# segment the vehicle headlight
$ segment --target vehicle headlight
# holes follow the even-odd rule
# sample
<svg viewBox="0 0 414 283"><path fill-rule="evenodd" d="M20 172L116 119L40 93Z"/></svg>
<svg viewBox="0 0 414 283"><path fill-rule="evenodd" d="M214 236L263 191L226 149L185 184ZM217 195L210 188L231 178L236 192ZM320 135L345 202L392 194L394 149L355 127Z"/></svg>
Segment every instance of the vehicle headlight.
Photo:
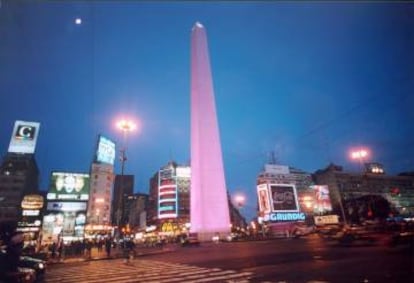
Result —
<svg viewBox="0 0 414 283"><path fill-rule="evenodd" d="M44 269L45 267L43 263L38 263L38 268L40 269Z"/></svg>

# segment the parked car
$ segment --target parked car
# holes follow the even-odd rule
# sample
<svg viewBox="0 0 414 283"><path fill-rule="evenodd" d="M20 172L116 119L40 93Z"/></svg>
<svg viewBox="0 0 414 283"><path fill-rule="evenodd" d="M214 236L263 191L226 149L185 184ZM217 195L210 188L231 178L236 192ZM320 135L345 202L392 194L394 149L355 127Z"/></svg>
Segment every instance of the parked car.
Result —
<svg viewBox="0 0 414 283"><path fill-rule="evenodd" d="M9 265L7 263L9 260L6 250L3 247L0 251L0 282L15 283L13 282L26 283L31 283L35 282L37 278L36 276L36 272L33 268L24 267L19 264L13 268Z"/></svg>
<svg viewBox="0 0 414 283"><path fill-rule="evenodd" d="M44 277L46 270L46 262L43 260L28 256L21 256L20 258L19 267L30 268L36 271L36 280L40 280Z"/></svg>

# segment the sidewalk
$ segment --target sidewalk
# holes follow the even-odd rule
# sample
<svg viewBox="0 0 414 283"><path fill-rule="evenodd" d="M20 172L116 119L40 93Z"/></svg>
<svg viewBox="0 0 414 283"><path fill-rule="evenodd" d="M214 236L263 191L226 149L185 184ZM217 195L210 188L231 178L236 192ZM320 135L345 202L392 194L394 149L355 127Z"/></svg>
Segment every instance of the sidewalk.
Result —
<svg viewBox="0 0 414 283"><path fill-rule="evenodd" d="M48 259L48 265L60 264L65 263L73 263L90 261L103 260L107 260L123 258L124 256L123 250L119 248L112 249L110 257L107 257L105 250L100 251L96 248L91 249L91 257L87 258L86 256L71 256L67 257L63 256L63 258ZM135 248L135 258L148 255L171 252L175 251L178 247L174 245L168 245L163 247L139 247Z"/></svg>

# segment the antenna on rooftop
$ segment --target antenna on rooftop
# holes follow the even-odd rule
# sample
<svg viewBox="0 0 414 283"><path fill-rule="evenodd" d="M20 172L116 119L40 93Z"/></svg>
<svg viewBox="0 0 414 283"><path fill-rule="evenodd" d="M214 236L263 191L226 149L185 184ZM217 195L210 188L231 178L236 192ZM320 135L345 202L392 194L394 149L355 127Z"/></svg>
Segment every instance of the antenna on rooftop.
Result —
<svg viewBox="0 0 414 283"><path fill-rule="evenodd" d="M273 164L273 165L277 164L277 159L276 155L274 151L271 151L270 154L269 160L269 164Z"/></svg>

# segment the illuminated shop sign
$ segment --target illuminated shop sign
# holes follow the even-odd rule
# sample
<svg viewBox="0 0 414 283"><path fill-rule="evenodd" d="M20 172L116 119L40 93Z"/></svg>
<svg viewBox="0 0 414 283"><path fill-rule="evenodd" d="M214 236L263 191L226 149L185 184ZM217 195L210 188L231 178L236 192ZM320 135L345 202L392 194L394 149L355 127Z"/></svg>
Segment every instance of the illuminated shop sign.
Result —
<svg viewBox="0 0 414 283"><path fill-rule="evenodd" d="M100 135L98 139L98 146L96 154L96 161L100 163L103 163L113 165L114 163L116 150L115 149L115 143L109 139L101 135Z"/></svg>
<svg viewBox="0 0 414 283"><path fill-rule="evenodd" d="M75 173L57 172L53 172L51 179L49 192L47 196L48 200L56 199L65 200L88 200L89 196L89 174Z"/></svg>
<svg viewBox="0 0 414 283"><path fill-rule="evenodd" d="M39 195L25 195L23 199L21 205L21 206L23 209L34 210L43 208L44 203L43 196Z"/></svg>
<svg viewBox="0 0 414 283"><path fill-rule="evenodd" d="M339 223L339 217L336 215L326 215L324 216L315 216L314 219L316 225L337 224Z"/></svg>
<svg viewBox="0 0 414 283"><path fill-rule="evenodd" d="M40 123L34 122L19 121L15 121L14 128L12 134L11 140L9 145L8 152L17 153L25 153L32 154L35 152L35 148L39 130L40 126Z"/></svg>
<svg viewBox="0 0 414 283"><path fill-rule="evenodd" d="M264 218L265 221L300 221L305 220L305 214L301 212L278 212L274 213L266 214Z"/></svg>
<svg viewBox="0 0 414 283"><path fill-rule="evenodd" d="M278 184L270 184L270 191L272 203L272 209L275 213L276 211L289 212L298 211L299 209L297 200L296 189L294 185Z"/></svg>
<svg viewBox="0 0 414 283"><path fill-rule="evenodd" d="M47 210L50 211L86 211L87 205L87 203L85 202L48 202L47 206Z"/></svg>
<svg viewBox="0 0 414 283"><path fill-rule="evenodd" d="M40 210L29 210L25 209L22 211L22 215L25 216L39 216L40 214Z"/></svg>

